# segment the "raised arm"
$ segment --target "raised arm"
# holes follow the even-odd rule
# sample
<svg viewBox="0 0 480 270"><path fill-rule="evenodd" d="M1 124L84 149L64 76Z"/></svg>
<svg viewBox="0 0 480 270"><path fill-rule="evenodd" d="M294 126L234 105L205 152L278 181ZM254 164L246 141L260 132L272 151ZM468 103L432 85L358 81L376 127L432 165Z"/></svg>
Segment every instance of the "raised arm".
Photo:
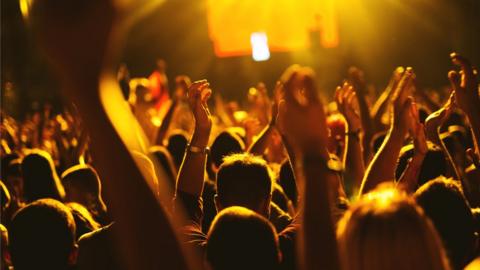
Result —
<svg viewBox="0 0 480 270"><path fill-rule="evenodd" d="M123 33L127 33L127 29L123 23L132 22L132 13L140 11L145 6L145 1L126 2L120 5L116 2L107 0L73 1L66 2L60 1L47 0L32 2L29 19L35 31L35 35L48 57L62 85L63 94L77 105L80 114L90 135L92 152L98 172L102 177L106 199L116 224L114 234L125 269L188 269L187 262L193 257L183 253L174 230L175 221L170 219L150 187L144 174L136 164L132 151L143 151L141 139L145 137L138 128L138 124L128 107L124 105L123 97L115 77L114 64L118 57L123 39Z"/></svg>
<svg viewBox="0 0 480 270"><path fill-rule="evenodd" d="M403 145L404 140L409 128L410 122L413 116L411 114L412 99L408 97L408 91L413 78L413 71L408 67L402 76L393 96L393 117L390 129L381 147L370 163L365 173L360 190L360 195L366 193L374 188L380 183L386 181L392 181L394 178L395 167L398 156Z"/></svg>
<svg viewBox="0 0 480 270"><path fill-rule="evenodd" d="M370 159L371 154L370 151L370 142L372 138L374 133L372 121L370 115L370 111L366 100L367 88L363 72L359 69L355 67L351 67L348 72L349 80L354 88L357 97L363 130L364 134L363 139L363 154L364 160L368 162Z"/></svg>
<svg viewBox="0 0 480 270"><path fill-rule="evenodd" d="M335 94L335 102L336 100L338 110L343 114L347 122L348 127L347 130L345 155L344 155L343 160L346 169L345 174L347 179L353 179L353 186L352 190L357 191L360 187L365 170L362 149L362 137L361 139L362 127L361 120L358 112L355 107L359 108L357 103L356 105L356 95L352 85L345 83L341 86L337 87Z"/></svg>
<svg viewBox="0 0 480 270"><path fill-rule="evenodd" d="M389 105L391 105L391 97L404 71L404 67L397 67L394 71L390 80L385 90L381 94L379 98L376 101L372 108L371 113L373 123L375 131L381 131L385 125L382 123L382 118L384 114L388 112Z"/></svg>
<svg viewBox="0 0 480 270"><path fill-rule="evenodd" d="M441 147L447 159L448 170L453 177L458 180L462 180L463 178L460 173L460 171L455 164L455 163L444 142L440 139L440 128L448 118L454 109L455 105L455 97L453 91L447 102L438 110L430 114L425 121L426 137L427 135L428 140Z"/></svg>
<svg viewBox="0 0 480 270"><path fill-rule="evenodd" d="M197 197L202 195L204 180L204 176L207 152L207 146L212 126L211 116L208 108L207 101L211 94L209 83L205 80L204 80L194 82L189 88L188 93L188 101L194 115L195 121L195 129L189 144L187 147L183 161L178 174L176 189L176 192L181 191Z"/></svg>
<svg viewBox="0 0 480 270"><path fill-rule="evenodd" d="M263 155L268 146L270 140L273 133L275 129L276 122L278 110L278 106L275 102L273 105L272 103L272 113L271 118L269 123L260 133L260 134L255 137L255 139L249 147L248 152L253 154L256 155Z"/></svg>
<svg viewBox="0 0 480 270"><path fill-rule="evenodd" d="M424 159L428 151L428 149L424 125L420 123L419 115L418 110L415 104L416 103L412 103L411 110L412 121L412 125L409 131L412 138L413 138L414 150L414 154L407 166L404 172L399 179L397 183L398 186L410 193L412 193L416 190L418 182L418 178L420 174L420 170Z"/></svg>
<svg viewBox="0 0 480 270"><path fill-rule="evenodd" d="M339 180L337 175L328 168L329 155L326 148L328 135L325 115L321 101L317 96L313 73L310 69L292 65L284 74L283 78L284 82L285 96L279 105L278 123L280 131L295 153L297 171L302 172L296 175L302 200L300 209L303 209L300 234L298 246L301 269L339 269L339 263L335 236L331 213L331 199L333 192L332 184Z"/></svg>
<svg viewBox="0 0 480 270"><path fill-rule="evenodd" d="M460 55L452 52L451 57L452 61L455 65L460 66L461 70L460 74L456 71L450 71L448 75L453 89L454 89L456 103L460 109L464 111L467 116L471 126L471 130L474 140L476 156L480 156L480 102L479 85L477 77L472 66L468 60Z"/></svg>

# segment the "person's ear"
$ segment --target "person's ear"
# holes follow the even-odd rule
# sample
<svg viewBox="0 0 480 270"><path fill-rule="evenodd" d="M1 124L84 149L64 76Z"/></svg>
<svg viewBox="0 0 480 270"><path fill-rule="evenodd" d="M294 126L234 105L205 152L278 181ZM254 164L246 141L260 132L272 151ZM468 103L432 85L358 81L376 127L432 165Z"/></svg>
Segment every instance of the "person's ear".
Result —
<svg viewBox="0 0 480 270"><path fill-rule="evenodd" d="M68 260L69 265L75 265L77 261L78 255L78 245L76 244L75 243L69 255Z"/></svg>

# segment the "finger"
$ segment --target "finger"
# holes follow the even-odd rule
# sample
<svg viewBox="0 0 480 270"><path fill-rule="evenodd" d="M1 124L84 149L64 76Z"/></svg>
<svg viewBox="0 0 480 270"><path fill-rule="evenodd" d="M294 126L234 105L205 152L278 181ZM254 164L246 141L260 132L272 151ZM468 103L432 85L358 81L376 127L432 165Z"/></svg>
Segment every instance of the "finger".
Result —
<svg viewBox="0 0 480 270"><path fill-rule="evenodd" d="M461 89L461 85L460 80L461 82L460 76L458 73L458 72L451 70L450 72L449 70L448 76L449 80L454 91L462 91Z"/></svg>
<svg viewBox="0 0 480 270"><path fill-rule="evenodd" d="M405 89L409 82L411 77L412 72L411 68L407 68L405 72L403 74L395 90L392 98L395 104L399 105L404 103L403 102L406 100L402 97L404 96Z"/></svg>
<svg viewBox="0 0 480 270"><path fill-rule="evenodd" d="M337 86L335 90L334 99L338 106L339 105L341 104L341 94L342 88L339 86Z"/></svg>

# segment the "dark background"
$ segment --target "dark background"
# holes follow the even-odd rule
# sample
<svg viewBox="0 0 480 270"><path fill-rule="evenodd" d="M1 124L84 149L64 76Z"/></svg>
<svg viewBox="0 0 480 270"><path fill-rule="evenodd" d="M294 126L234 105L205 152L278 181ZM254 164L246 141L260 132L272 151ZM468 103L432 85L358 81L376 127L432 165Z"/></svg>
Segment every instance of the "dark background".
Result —
<svg viewBox="0 0 480 270"><path fill-rule="evenodd" d="M360 18L354 16L359 13L348 5L348 0L338 0L343 3L338 11L339 22L340 44L338 48L309 50L287 53L272 53L270 60L263 62L255 62L249 57L216 58L207 30L206 5L204 0L167 0L164 4L133 27L124 50L123 60L129 67L132 77L147 77L154 67L156 58L164 58L168 64L167 73L172 84L175 75L188 74L193 80L207 78L215 91L222 93L228 99L243 99L248 88L262 79L270 90L282 71L291 64L296 63L312 66L316 69L322 91L329 94L340 83L349 65L355 65L365 70L368 81L380 88L386 84L393 69L400 64L414 67L420 86L437 88L449 84L446 75L451 66L448 53L456 51L466 56L476 65L480 65L480 0L362 0L362 5L367 15ZM50 74L45 60L37 49L21 17L17 0L2 0L1 5L1 58L2 108L16 116L21 116L32 107L33 101L50 102L57 106L61 102L56 81ZM6 81L14 82L13 90L5 91Z"/></svg>

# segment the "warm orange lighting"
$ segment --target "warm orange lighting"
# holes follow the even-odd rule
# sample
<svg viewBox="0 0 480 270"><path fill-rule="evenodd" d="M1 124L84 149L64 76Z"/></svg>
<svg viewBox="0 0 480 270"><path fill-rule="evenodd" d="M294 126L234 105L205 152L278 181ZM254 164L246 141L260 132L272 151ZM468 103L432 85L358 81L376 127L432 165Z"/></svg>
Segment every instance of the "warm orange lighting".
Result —
<svg viewBox="0 0 480 270"><path fill-rule="evenodd" d="M222 57L248 55L252 55L251 34L257 32L265 33L268 38L268 47L271 52L294 51L307 49L311 47L312 38L317 38L312 34L318 32L318 39L312 42L318 42L324 47L329 48L338 46L339 41L337 24L335 0L241 0L207 0L207 10L209 33L210 37L213 42L216 55Z"/></svg>

